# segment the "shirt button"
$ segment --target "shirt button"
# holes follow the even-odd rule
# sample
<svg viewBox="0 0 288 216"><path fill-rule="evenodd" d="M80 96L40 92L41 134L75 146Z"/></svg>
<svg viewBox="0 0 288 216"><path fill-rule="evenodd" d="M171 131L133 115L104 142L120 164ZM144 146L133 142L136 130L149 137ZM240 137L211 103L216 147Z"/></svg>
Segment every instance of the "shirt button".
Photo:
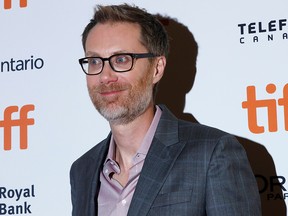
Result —
<svg viewBox="0 0 288 216"><path fill-rule="evenodd" d="M123 200L122 201L122 205L125 206L127 202L125 199Z"/></svg>

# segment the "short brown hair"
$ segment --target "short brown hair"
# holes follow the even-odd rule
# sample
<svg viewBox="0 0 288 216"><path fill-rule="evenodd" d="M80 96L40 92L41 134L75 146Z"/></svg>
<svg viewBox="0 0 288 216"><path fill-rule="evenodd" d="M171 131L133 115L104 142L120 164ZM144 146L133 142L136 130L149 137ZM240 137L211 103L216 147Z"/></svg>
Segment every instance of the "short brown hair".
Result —
<svg viewBox="0 0 288 216"><path fill-rule="evenodd" d="M82 35L82 43L84 51L87 37L90 31L97 23L116 22L123 22L136 23L140 25L141 33L141 41L148 51L156 55L163 55L168 57L169 47L169 42L167 33L165 29L157 17L149 13L145 9L141 9L133 4L133 6L126 4L122 4L120 5L114 5L104 6L98 5L95 9L94 17L90 21L90 23L86 26Z"/></svg>

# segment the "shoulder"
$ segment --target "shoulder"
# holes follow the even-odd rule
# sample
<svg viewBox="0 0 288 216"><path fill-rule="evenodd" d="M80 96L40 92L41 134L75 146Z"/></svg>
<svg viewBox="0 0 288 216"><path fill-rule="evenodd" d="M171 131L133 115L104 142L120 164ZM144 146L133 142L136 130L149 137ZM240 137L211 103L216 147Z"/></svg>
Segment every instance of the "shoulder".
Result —
<svg viewBox="0 0 288 216"><path fill-rule="evenodd" d="M228 133L216 128L198 123L193 123L182 120L178 120L178 125L180 134L178 135L181 137L191 137L191 135L192 135L194 139L204 139L202 138L209 139L215 139L219 138L223 136L230 135Z"/></svg>
<svg viewBox="0 0 288 216"><path fill-rule="evenodd" d="M234 152L238 152L236 154L242 155L246 158L246 153L242 145L237 141L236 137L226 132L219 129L197 123L193 123L179 120L178 129L178 133L179 141L185 143L185 150L190 151L194 151L198 153L203 152L207 158L208 154L211 156L217 152L223 154Z"/></svg>
<svg viewBox="0 0 288 216"><path fill-rule="evenodd" d="M212 149L220 143L229 144L231 143L235 145L241 145L234 136L226 132L216 128L198 123L194 123L176 118L170 111L167 107L161 105L162 114L156 133L156 137L160 140L167 145L172 144L176 142L180 142L180 143L184 142L186 146L192 147L193 149L197 146L203 149Z"/></svg>
<svg viewBox="0 0 288 216"><path fill-rule="evenodd" d="M198 123L193 123L181 120L178 120L178 126L179 132L178 130L179 140L183 141L188 140L196 142L218 142L222 140L233 140L233 142L237 142L238 143L237 139L232 135L222 130L209 126Z"/></svg>
<svg viewBox="0 0 288 216"><path fill-rule="evenodd" d="M216 128L211 127L206 125L203 125L199 123L194 123L192 122L179 119L164 105L159 105L162 111L162 113L158 126L158 131L163 134L173 133L176 135L174 136L179 135L179 138L190 139L188 138L195 139L201 139L205 138L207 139L211 138L215 138L227 135L229 134L225 132Z"/></svg>

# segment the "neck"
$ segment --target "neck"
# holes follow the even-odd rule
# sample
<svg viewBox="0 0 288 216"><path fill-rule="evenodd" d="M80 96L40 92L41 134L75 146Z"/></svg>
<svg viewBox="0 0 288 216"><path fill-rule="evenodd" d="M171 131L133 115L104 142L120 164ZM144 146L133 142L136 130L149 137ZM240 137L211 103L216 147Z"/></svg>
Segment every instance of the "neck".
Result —
<svg viewBox="0 0 288 216"><path fill-rule="evenodd" d="M132 159L135 155L140 147L141 143L149 128L154 117L154 112L155 114L154 107L152 103L143 113L131 122L127 124L123 125L116 125L110 124L111 129L116 146L116 151L115 160L119 163L120 167L127 168L129 169L131 164Z"/></svg>

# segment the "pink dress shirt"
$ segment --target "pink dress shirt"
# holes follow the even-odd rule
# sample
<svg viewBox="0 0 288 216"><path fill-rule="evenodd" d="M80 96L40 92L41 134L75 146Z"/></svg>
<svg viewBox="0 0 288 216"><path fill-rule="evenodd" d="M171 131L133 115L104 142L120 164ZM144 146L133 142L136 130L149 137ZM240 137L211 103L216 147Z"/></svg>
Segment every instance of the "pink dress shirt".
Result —
<svg viewBox="0 0 288 216"><path fill-rule="evenodd" d="M98 216L126 216L137 184L144 162L146 156L151 144L158 124L162 113L161 109L156 105L156 112L152 122L143 140L139 149L136 154L133 158L133 164L129 171L129 175L128 182L124 188L118 181L117 181L112 178L113 173L120 173L120 168L115 160L115 144L112 133L109 149L107 157L104 164L102 172L100 174L100 180L101 184L98 199Z"/></svg>

